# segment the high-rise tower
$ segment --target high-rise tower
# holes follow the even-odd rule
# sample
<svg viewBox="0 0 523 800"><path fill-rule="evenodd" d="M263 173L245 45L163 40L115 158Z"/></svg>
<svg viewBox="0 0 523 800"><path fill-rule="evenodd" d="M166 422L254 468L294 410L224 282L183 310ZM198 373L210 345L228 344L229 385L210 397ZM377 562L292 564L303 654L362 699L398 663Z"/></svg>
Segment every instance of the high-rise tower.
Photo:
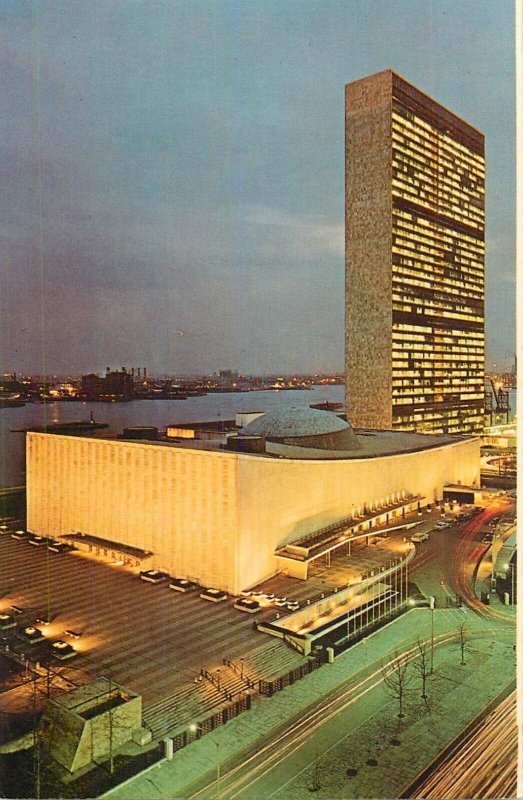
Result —
<svg viewBox="0 0 523 800"><path fill-rule="evenodd" d="M348 417L355 427L390 428L426 432L477 433L482 429L484 398L484 279L485 166L484 135L401 78L390 69L346 85L346 404Z"/></svg>

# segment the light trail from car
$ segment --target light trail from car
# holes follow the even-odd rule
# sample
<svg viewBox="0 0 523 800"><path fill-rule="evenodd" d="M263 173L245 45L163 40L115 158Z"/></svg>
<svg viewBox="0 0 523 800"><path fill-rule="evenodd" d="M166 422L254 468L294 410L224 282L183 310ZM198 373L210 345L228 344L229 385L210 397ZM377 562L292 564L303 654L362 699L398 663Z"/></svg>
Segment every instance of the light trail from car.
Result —
<svg viewBox="0 0 523 800"><path fill-rule="evenodd" d="M292 724L283 732L242 761L239 765L222 774L220 781L223 791L227 786L226 793L227 800L232 800L261 779L269 769L274 769L303 746L323 725L344 711L382 683L384 678L384 665L382 664L368 675L330 699L326 699L321 707L311 712L307 717ZM402 651L395 653L386 666L392 669L399 660L413 661L419 654L418 642L412 644ZM434 637L434 648L457 641L458 636L456 632L445 632ZM212 796L218 783L214 780L191 795L188 800ZM470 638L481 639L492 634L490 630L474 633ZM430 636L421 641L430 647ZM361 667L359 674L365 669Z"/></svg>

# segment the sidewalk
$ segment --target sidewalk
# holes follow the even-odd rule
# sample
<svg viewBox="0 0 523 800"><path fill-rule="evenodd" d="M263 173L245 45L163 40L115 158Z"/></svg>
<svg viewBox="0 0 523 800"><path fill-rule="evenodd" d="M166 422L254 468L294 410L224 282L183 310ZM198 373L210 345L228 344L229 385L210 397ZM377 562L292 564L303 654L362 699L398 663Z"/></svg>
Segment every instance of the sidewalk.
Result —
<svg viewBox="0 0 523 800"><path fill-rule="evenodd" d="M278 731L284 729L290 720L304 715L312 704L321 702L325 695L360 671L362 675L388 661L390 654L421 637L430 637L431 613L428 609L415 609L352 648L333 663L324 666L271 698L258 698L251 710L176 753L172 762L164 761L102 796L124 800L186 797L191 788L205 779L212 780L216 776L217 751L220 755L220 766L222 774L226 773L227 764L240 761L241 757ZM497 625L483 619L469 611L454 609L441 609L434 612L434 635L448 631L456 632L463 621L471 633L489 633ZM484 684L470 673L468 668L458 668L459 681L466 675L471 679L466 685L475 702L483 706L496 692L488 681ZM451 713L451 722L460 725L463 721L459 715ZM509 678L514 671L513 660L507 659L510 663ZM495 679L501 678L497 666L493 671ZM512 651L512 641L509 645L500 647ZM447 686L443 693L446 697L450 694ZM445 729L444 735L453 734Z"/></svg>
<svg viewBox="0 0 523 800"><path fill-rule="evenodd" d="M466 657L467 665L461 668L459 646L452 644L436 652L435 673L428 686L430 713L421 698L421 681L415 678L409 686L404 720L399 721L397 701L381 686L374 691L374 697L364 701L371 714L356 730L351 713L339 717L338 726L346 732L344 739L326 752L319 751L318 765L313 764L272 796L281 800L301 800L309 794L315 775L319 776L320 788L313 792L317 798L399 798L417 776L483 709L490 698L494 697L513 680L515 671L515 655L508 643L475 642ZM247 798L264 797L261 781L252 792L241 796Z"/></svg>

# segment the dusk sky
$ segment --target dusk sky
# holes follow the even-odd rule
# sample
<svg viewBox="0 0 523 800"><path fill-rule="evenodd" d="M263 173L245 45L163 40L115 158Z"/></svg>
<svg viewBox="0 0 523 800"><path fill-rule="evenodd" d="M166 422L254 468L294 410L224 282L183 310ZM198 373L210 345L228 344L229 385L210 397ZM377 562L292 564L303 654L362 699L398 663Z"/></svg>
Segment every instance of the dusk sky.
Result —
<svg viewBox="0 0 523 800"><path fill-rule="evenodd" d="M485 133L487 145L487 359L505 368L512 367L515 341L515 101L513 0L95 0L0 0L4 126L2 158L2 266L0 274L0 365L3 371L70 374L121 366L146 366L150 373L196 374L230 368L249 373L343 371L344 342L344 83L390 67Z"/></svg>

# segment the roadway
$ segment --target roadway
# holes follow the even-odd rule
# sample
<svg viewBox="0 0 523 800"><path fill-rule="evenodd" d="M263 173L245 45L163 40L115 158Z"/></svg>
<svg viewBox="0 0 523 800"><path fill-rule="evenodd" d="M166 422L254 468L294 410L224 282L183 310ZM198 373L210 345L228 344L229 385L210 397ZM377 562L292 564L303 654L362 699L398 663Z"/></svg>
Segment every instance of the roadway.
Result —
<svg viewBox="0 0 523 800"><path fill-rule="evenodd" d="M517 792L517 752L518 742L516 718L516 694L514 690L489 714L475 723L466 737L450 749L444 760L432 774L417 786L415 792L406 796L427 800L435 800L448 797L465 797L471 800L484 800L484 798L506 798L515 797Z"/></svg>
<svg viewBox="0 0 523 800"><path fill-rule="evenodd" d="M383 708L383 695L375 691L383 683L383 665L374 664L367 674L358 673L352 676L337 694L327 699L323 706L292 725L241 763L220 776L219 781L212 780L191 795L193 799L219 795L228 799L255 800L279 795L304 772L310 771L310 765L319 759L318 750L323 754L343 743L347 737L347 730L355 731ZM495 497L484 511L466 522L441 530L432 530L439 515L437 511L424 518L418 530L432 531L429 540L417 545L417 553L410 566L410 578L425 593L436 597L438 607L454 605L458 594L469 608L493 626L499 636L513 637L514 619L482 603L476 596L473 586L473 577L476 566L488 549L488 545L481 542L482 531L492 518L514 510L514 504ZM479 797L510 796L491 793L503 786L513 786L515 781L517 753L514 710L509 702L493 713L492 723L504 724L503 732L491 732L487 723L471 733L468 741L476 769ZM442 767L441 780L447 794L435 793L432 797L453 797L461 795L448 793L453 766ZM457 636L455 631L438 637L437 646L441 646ZM412 644L402 650L408 659L416 658L417 650ZM320 788L311 777L310 793ZM502 755L499 762L495 760L496 747Z"/></svg>
<svg viewBox="0 0 523 800"><path fill-rule="evenodd" d="M310 709L282 731L235 765L221 770L219 776L213 768L205 781L195 785L186 796L192 800L200 800L211 797L233 800L268 800L273 797L284 798L300 798L304 789L312 792L321 788L320 796L345 797L339 783L346 779L346 774L334 776L328 766L328 758L333 751L341 751L345 767L356 764L362 773L365 766L354 737L361 736L364 749L374 750L377 757L383 756L383 744L373 743L368 728L373 719L378 726L401 731L400 737L408 742L409 725L413 720L407 720L404 728L391 728L386 715L394 717L397 709L393 701L383 689L384 672L383 660L377 659L351 676L334 691L324 697L323 702ZM399 774L389 775L381 762L383 795L361 794L357 796L401 796L391 792L391 786L400 792L409 781L409 772L400 767ZM409 643L397 643L388 660L387 669L391 669L398 660L414 661L419 653L417 642L412 638ZM455 628L435 636L435 651L446 650L446 658L451 659L457 636ZM473 637L476 643L492 637L492 630L486 629ZM412 752L412 766L418 761L423 744L419 740ZM449 625L455 625L451 616L460 613L453 611L439 612L448 615ZM397 742L393 739L386 743L392 751ZM364 782L356 784L358 790L364 789ZM421 640L430 646L430 637ZM317 772L312 766L321 763ZM440 680L444 680L439 663Z"/></svg>

